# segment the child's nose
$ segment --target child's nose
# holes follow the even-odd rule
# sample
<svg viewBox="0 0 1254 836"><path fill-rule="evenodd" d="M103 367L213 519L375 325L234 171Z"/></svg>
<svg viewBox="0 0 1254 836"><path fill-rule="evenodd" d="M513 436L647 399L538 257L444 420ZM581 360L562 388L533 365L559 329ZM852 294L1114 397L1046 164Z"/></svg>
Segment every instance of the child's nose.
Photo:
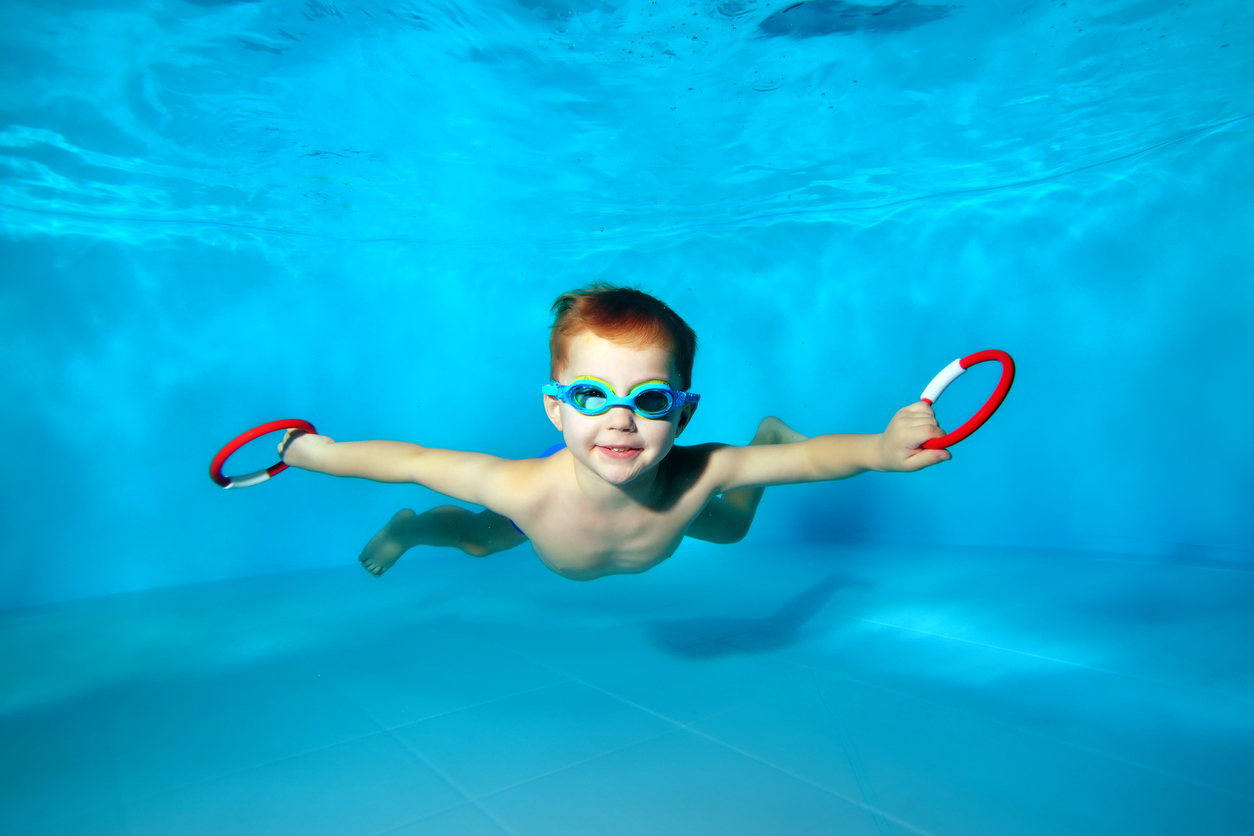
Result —
<svg viewBox="0 0 1254 836"><path fill-rule="evenodd" d="M608 419L611 427L629 429L634 427L634 413L630 408L623 406L617 406L610 409L608 413Z"/></svg>

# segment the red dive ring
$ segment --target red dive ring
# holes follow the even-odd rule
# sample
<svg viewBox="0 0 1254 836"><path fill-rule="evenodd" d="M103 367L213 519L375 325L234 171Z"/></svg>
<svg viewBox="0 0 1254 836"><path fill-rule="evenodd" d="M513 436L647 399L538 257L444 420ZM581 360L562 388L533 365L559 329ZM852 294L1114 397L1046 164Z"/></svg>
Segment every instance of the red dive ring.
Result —
<svg viewBox="0 0 1254 836"><path fill-rule="evenodd" d="M998 360L1002 365L1002 376L995 390L978 412L962 426L942 437L928 440L920 446L925 449L943 449L962 441L982 426L1001 405L1010 389L1015 376L1014 360L1005 352L998 350L984 350L954 361L943 369L928 385L920 398L931 406L951 383L973 365L987 361Z"/></svg>
<svg viewBox="0 0 1254 836"><path fill-rule="evenodd" d="M298 419L284 419L270 422L257 426L238 436L222 448L212 460L209 470L210 478L225 489L249 487L265 481L289 467L281 461L265 469L246 475L235 477L224 476L221 468L232 454L246 444L261 436L278 430L299 429L311 434L317 433L314 426L309 422Z"/></svg>

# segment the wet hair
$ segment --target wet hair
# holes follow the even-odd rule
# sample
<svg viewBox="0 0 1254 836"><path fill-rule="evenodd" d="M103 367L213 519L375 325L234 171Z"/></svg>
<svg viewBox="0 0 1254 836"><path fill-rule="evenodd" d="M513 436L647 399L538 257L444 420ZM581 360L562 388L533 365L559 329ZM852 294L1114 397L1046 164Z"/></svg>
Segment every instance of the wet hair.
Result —
<svg viewBox="0 0 1254 836"><path fill-rule="evenodd" d="M692 369L697 348L697 338L692 328L669 307L654 296L637 289L596 282L586 287L561 294L553 304L554 321L550 335L551 377L556 381L558 372L568 363L567 349L572 338L586 332L628 348L662 347L671 351L682 390L691 388Z"/></svg>

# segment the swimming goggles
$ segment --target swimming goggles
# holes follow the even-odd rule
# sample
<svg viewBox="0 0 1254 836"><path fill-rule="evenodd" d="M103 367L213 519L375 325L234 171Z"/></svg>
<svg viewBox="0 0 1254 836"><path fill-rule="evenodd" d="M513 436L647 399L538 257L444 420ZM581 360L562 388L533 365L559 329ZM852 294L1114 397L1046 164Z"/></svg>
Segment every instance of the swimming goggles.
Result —
<svg viewBox="0 0 1254 836"><path fill-rule="evenodd" d="M579 377L567 385L553 381L543 386L542 392L570 405L583 415L599 415L616 406L627 406L640 416L648 418L663 418L672 411L689 403L694 404L699 401L701 395L674 390L662 381L648 381L637 386L625 397L618 397L607 382L591 377Z"/></svg>

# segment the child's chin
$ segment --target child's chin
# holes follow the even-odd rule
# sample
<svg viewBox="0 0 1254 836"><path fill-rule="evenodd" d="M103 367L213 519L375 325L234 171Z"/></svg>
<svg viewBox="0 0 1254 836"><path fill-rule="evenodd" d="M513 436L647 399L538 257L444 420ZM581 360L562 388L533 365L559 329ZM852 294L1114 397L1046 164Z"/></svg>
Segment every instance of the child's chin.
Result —
<svg viewBox="0 0 1254 836"><path fill-rule="evenodd" d="M638 464L639 456L627 461L611 460L602 457L596 470L605 480L613 484L623 485L627 484L641 476L649 468L640 468Z"/></svg>

